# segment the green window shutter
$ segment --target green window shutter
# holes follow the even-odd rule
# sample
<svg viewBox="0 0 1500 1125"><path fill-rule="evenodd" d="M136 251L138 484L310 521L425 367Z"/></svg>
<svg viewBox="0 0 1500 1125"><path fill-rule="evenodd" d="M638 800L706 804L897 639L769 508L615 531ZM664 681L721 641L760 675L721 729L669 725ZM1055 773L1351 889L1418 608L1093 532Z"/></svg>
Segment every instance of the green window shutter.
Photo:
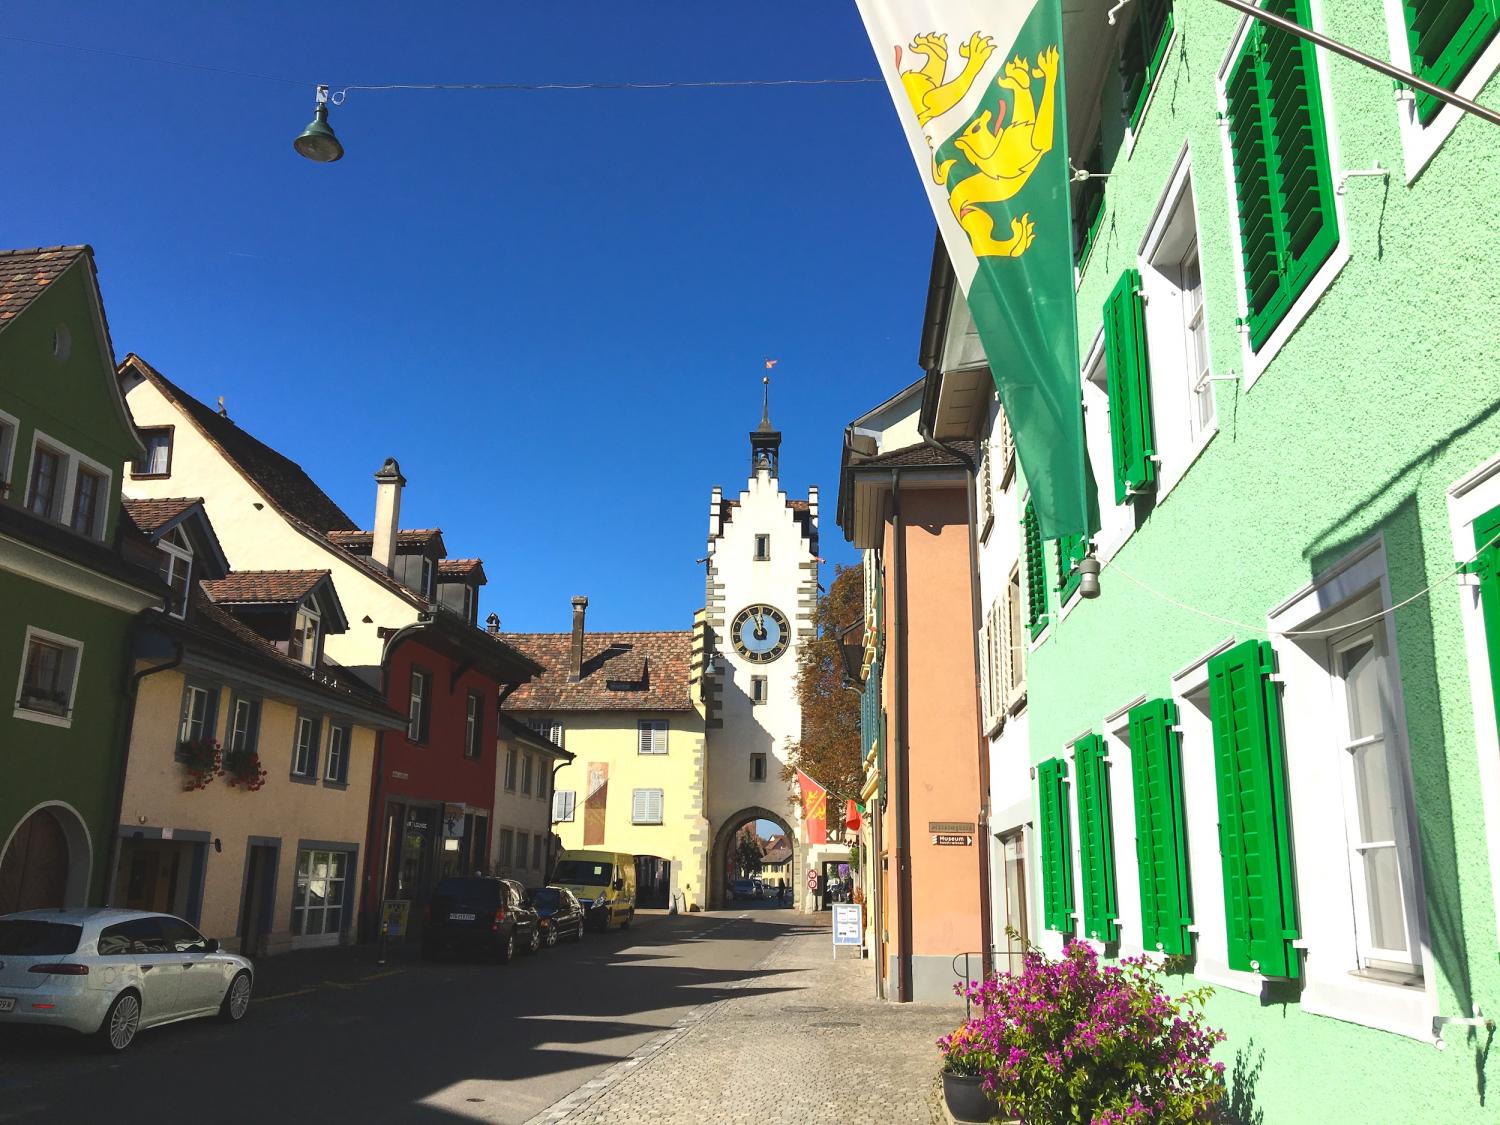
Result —
<svg viewBox="0 0 1500 1125"><path fill-rule="evenodd" d="M1101 227L1104 209L1105 180L1096 176L1073 184L1072 215L1075 264L1082 264L1087 257ZM1103 158L1102 133L1096 140L1080 169L1094 173L1102 172Z"/></svg>
<svg viewBox="0 0 1500 1125"><path fill-rule="evenodd" d="M1037 766L1041 837L1044 913L1044 924L1046 928L1062 932L1072 932L1073 901L1071 837L1067 796L1066 763L1060 759L1048 759Z"/></svg>
<svg viewBox="0 0 1500 1125"><path fill-rule="evenodd" d="M1142 920L1142 947L1180 955L1190 954L1192 914L1182 782L1180 736L1175 727L1178 716L1175 702L1157 698L1130 709L1129 723Z"/></svg>
<svg viewBox="0 0 1500 1125"><path fill-rule="evenodd" d="M1064 605L1077 589L1081 581L1081 574L1078 568L1080 562L1086 557L1089 547L1089 537L1085 535L1065 535L1057 541L1057 565L1059 597L1059 606Z"/></svg>
<svg viewBox="0 0 1500 1125"><path fill-rule="evenodd" d="M1225 85L1231 154L1240 222L1241 250L1252 348L1262 345L1336 247L1338 234L1333 198L1333 179L1327 152L1325 124L1313 45L1278 29L1256 23L1232 64ZM1265 9L1310 27L1305 0L1266 0Z"/></svg>
<svg viewBox="0 0 1500 1125"><path fill-rule="evenodd" d="M1106 749L1101 736L1089 734L1074 744L1077 785L1077 806L1084 893L1083 911L1085 934L1106 943L1118 940L1118 910L1114 862L1110 792Z"/></svg>
<svg viewBox="0 0 1500 1125"><path fill-rule="evenodd" d="M1027 624L1030 637L1034 640L1045 628L1047 617L1047 584L1045 574L1044 549L1034 505L1029 500L1024 509L1022 524L1022 534L1025 556L1025 569Z"/></svg>
<svg viewBox="0 0 1500 1125"><path fill-rule="evenodd" d="M1479 557L1466 569L1479 576L1480 598L1497 726L1500 727L1500 541L1490 542L1500 535L1500 508L1494 508L1476 521L1474 526L1475 548Z"/></svg>
<svg viewBox="0 0 1500 1125"><path fill-rule="evenodd" d="M1402 0L1414 74L1446 89L1455 89L1500 27L1500 4L1493 0ZM1416 103L1419 119L1423 124L1430 123L1444 104L1427 94L1417 93Z"/></svg>
<svg viewBox="0 0 1500 1125"><path fill-rule="evenodd" d="M1120 66L1123 87L1122 110L1131 131L1137 130L1151 87L1165 60L1167 45L1173 29L1173 12L1170 0L1137 0L1135 17L1122 43Z"/></svg>
<svg viewBox="0 0 1500 1125"><path fill-rule="evenodd" d="M1208 671L1220 823L1220 846L1223 869L1229 966L1275 977L1298 977L1300 964L1291 943L1298 934L1279 697L1273 680L1274 656L1269 642L1251 639L1209 660Z"/></svg>
<svg viewBox="0 0 1500 1125"><path fill-rule="evenodd" d="M1154 488L1156 480L1148 358L1140 272L1134 269L1124 270L1104 305L1103 319L1116 504L1124 504L1132 493Z"/></svg>

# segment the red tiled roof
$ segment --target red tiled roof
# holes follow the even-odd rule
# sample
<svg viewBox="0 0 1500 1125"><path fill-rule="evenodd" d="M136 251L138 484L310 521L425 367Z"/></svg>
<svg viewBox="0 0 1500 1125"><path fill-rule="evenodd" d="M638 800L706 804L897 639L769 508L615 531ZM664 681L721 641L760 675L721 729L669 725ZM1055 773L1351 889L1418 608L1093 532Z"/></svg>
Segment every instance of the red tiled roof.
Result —
<svg viewBox="0 0 1500 1125"><path fill-rule="evenodd" d="M262 571L233 571L221 579L202 581L201 585L212 600L219 604L292 605L301 602L320 582L332 573L328 570L266 570Z"/></svg>
<svg viewBox="0 0 1500 1125"><path fill-rule="evenodd" d="M503 706L506 711L554 712L599 711L692 711L691 683L692 631L660 631L652 632L591 633L585 634L583 676L578 683L570 683L572 633L501 633L499 638L543 666L543 674L510 693ZM610 682L631 684L630 688L609 688Z"/></svg>
<svg viewBox="0 0 1500 1125"><path fill-rule="evenodd" d="M203 503L203 498L176 498L144 499L122 498L122 506L140 530L149 534L176 519L190 508Z"/></svg>
<svg viewBox="0 0 1500 1125"><path fill-rule="evenodd" d="M438 565L438 574L443 575L466 575L482 568L482 560L475 558L467 558L463 559L445 559L440 561Z"/></svg>
<svg viewBox="0 0 1500 1125"><path fill-rule="evenodd" d="M49 285L60 277L80 256L92 254L90 248L84 245L0 251L0 328L5 325L27 307Z"/></svg>
<svg viewBox="0 0 1500 1125"><path fill-rule="evenodd" d="M373 545L373 532L366 530L331 530L326 533L330 541L351 549L368 548ZM430 529L402 529L397 532L398 546L424 546L436 539L441 542L442 529L432 528Z"/></svg>

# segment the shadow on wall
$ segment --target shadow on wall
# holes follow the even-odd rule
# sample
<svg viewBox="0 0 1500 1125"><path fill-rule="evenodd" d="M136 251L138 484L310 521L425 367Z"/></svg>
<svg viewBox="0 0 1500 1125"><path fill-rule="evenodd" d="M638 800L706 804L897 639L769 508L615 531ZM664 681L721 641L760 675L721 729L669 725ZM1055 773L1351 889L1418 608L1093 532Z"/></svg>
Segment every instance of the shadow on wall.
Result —
<svg viewBox="0 0 1500 1125"><path fill-rule="evenodd" d="M1229 1071L1222 1121L1227 1125L1264 1125L1264 1111L1256 1106L1256 1093L1264 1063L1265 1049L1257 1051L1253 1037L1243 1047L1236 1050L1234 1061Z"/></svg>

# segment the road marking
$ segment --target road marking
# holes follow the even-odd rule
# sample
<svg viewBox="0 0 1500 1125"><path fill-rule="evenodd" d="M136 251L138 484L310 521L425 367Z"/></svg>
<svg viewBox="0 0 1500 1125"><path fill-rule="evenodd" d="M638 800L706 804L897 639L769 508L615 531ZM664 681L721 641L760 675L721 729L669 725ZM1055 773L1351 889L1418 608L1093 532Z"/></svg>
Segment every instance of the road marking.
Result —
<svg viewBox="0 0 1500 1125"><path fill-rule="evenodd" d="M406 970L399 968L395 968L376 972L359 978L361 981L371 981L386 978L403 973Z"/></svg>
<svg viewBox="0 0 1500 1125"><path fill-rule="evenodd" d="M343 982L328 980L323 980L322 985L348 990L359 987L359 981L349 982Z"/></svg>
<svg viewBox="0 0 1500 1125"><path fill-rule="evenodd" d="M268 996L258 996L253 998L258 1002L265 1002L275 1000L298 997L310 994L316 991L316 987L310 987L305 989Z"/></svg>

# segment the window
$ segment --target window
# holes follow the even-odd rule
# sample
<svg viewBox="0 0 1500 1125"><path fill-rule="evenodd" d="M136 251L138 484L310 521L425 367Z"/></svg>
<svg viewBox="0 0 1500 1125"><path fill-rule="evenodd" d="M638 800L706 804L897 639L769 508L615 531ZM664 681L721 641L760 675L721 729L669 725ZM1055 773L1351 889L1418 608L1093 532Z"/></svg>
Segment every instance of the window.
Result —
<svg viewBox="0 0 1500 1125"><path fill-rule="evenodd" d="M219 692L217 687L189 682L185 687L179 733L179 742L191 742L214 737L216 729L216 714Z"/></svg>
<svg viewBox="0 0 1500 1125"><path fill-rule="evenodd" d="M1102 139L1102 134L1096 132L1092 147L1087 149L1087 156L1076 168L1096 175L1071 183L1074 248L1074 263L1080 268L1085 264L1102 225L1106 179L1101 176L1105 172Z"/></svg>
<svg viewBox="0 0 1500 1125"><path fill-rule="evenodd" d="M165 942L168 951L174 953L207 952L207 941L193 926L176 917L163 916L156 919L161 935Z"/></svg>
<svg viewBox="0 0 1500 1125"><path fill-rule="evenodd" d="M152 476L165 476L170 475L173 432L171 427L143 429L139 430L145 452L132 463L132 475L137 477Z"/></svg>
<svg viewBox="0 0 1500 1125"><path fill-rule="evenodd" d="M424 598L432 599L434 595L434 568L431 558L425 555L421 559L421 593Z"/></svg>
<svg viewBox="0 0 1500 1125"><path fill-rule="evenodd" d="M504 773L504 786L507 791L515 791L517 776L517 762L518 752L514 744L508 742L506 750Z"/></svg>
<svg viewBox="0 0 1500 1125"><path fill-rule="evenodd" d="M1007 489L1015 478L1015 448L1013 434L1004 409L1002 405L997 407L996 430L997 437L994 446L1000 456L998 485L1001 490Z"/></svg>
<svg viewBox="0 0 1500 1125"><path fill-rule="evenodd" d="M1026 648L1022 620L1022 594L1020 569L1018 565L1012 567L1006 587L1001 650L1003 665L1004 699L1008 711L1015 712L1024 703L1026 695Z"/></svg>
<svg viewBox="0 0 1500 1125"><path fill-rule="evenodd" d="M532 849L531 866L533 869L540 870L542 866L543 838L539 833L532 836Z"/></svg>
<svg viewBox="0 0 1500 1125"><path fill-rule="evenodd" d="M1067 764L1063 759L1055 758L1040 763L1036 769L1039 791L1039 820L1042 852L1040 859L1043 877L1044 924L1047 929L1072 933L1074 904L1071 829L1068 795Z"/></svg>
<svg viewBox="0 0 1500 1125"><path fill-rule="evenodd" d="M462 593L462 614L464 619L472 625L476 622L476 592L472 585L464 583Z"/></svg>
<svg viewBox="0 0 1500 1125"><path fill-rule="evenodd" d="M76 472L72 509L69 524L74 531L87 536L97 538L102 535L102 517L108 482L105 476L81 465Z"/></svg>
<svg viewBox="0 0 1500 1125"><path fill-rule="evenodd" d="M554 791L552 821L557 822L571 822L575 819L576 791Z"/></svg>
<svg viewBox="0 0 1500 1125"><path fill-rule="evenodd" d="M185 616L191 584L192 554L190 544L180 528L174 528L159 540L158 545L163 557L159 569L160 576L170 589L167 608L171 614L180 618Z"/></svg>
<svg viewBox="0 0 1500 1125"><path fill-rule="evenodd" d="M475 760L481 756L481 742L484 730L483 697L479 693L471 691L467 693L467 704L465 738L465 756Z"/></svg>
<svg viewBox="0 0 1500 1125"><path fill-rule="evenodd" d="M15 717L49 716L54 720L70 720L72 712L82 652L81 644L63 637L28 627L24 641L21 681L17 695Z"/></svg>
<svg viewBox="0 0 1500 1125"><path fill-rule="evenodd" d="M1125 33L1121 48L1120 70L1123 84L1122 113L1131 132L1137 131L1153 85L1163 66L1173 26L1172 0L1136 0L1134 18Z"/></svg>
<svg viewBox="0 0 1500 1125"><path fill-rule="evenodd" d="M1083 879L1083 911L1084 931L1089 937L1108 943L1118 940L1118 908L1113 841L1111 798L1106 746L1100 735L1088 734L1073 744L1074 753L1080 862Z"/></svg>
<svg viewBox="0 0 1500 1125"><path fill-rule="evenodd" d="M321 725L318 719L308 716L298 716L296 724L291 775L298 777L312 779L316 774Z"/></svg>
<svg viewBox="0 0 1500 1125"><path fill-rule="evenodd" d="M524 756L522 766L521 791L523 795L531 795L533 786L533 775L535 764L535 755L528 752Z"/></svg>
<svg viewBox="0 0 1500 1125"><path fill-rule="evenodd" d="M16 419L9 415L0 414L0 499L8 499L13 481L13 460L18 428Z"/></svg>
<svg viewBox="0 0 1500 1125"><path fill-rule="evenodd" d="M1022 539L1025 560L1026 606L1027 629L1032 639L1036 639L1047 625L1047 585L1044 567L1044 550L1034 505L1029 499L1024 508L1022 524Z"/></svg>
<svg viewBox="0 0 1500 1125"><path fill-rule="evenodd" d="M750 765L750 781L755 782L764 782L767 777L767 754L758 752L751 754Z"/></svg>
<svg viewBox="0 0 1500 1125"><path fill-rule="evenodd" d="M346 726L332 725L330 731L330 735L325 773L325 781L340 784L347 783L350 728Z"/></svg>
<svg viewBox="0 0 1500 1125"><path fill-rule="evenodd" d="M430 675L424 671L413 669L410 676L409 703L409 719L407 731L407 740L418 743L423 743L427 740L429 713L428 699L430 683Z"/></svg>
<svg viewBox="0 0 1500 1125"><path fill-rule="evenodd" d="M1223 84L1233 171L1250 348L1259 351L1323 264L1330 259L1339 239L1318 74L1313 44L1253 20ZM1307 0L1266 0L1265 10L1311 28Z"/></svg>
<svg viewBox="0 0 1500 1125"><path fill-rule="evenodd" d="M638 721L638 752L642 755L663 755L667 753L667 742L668 722L662 719Z"/></svg>
<svg viewBox="0 0 1500 1125"><path fill-rule="evenodd" d="M633 789L632 823L639 825L660 825L663 821L663 789Z"/></svg>
<svg viewBox="0 0 1500 1125"><path fill-rule="evenodd" d="M525 721L527 726L542 737L559 746L563 746L563 729L560 721L547 718L533 718Z"/></svg>
<svg viewBox="0 0 1500 1125"><path fill-rule="evenodd" d="M1275 659L1269 642L1249 640L1211 658L1207 667L1218 793L1219 829L1230 967L1288 979L1299 976L1299 961L1292 942L1300 935L1296 907L1279 695L1274 683Z"/></svg>
<svg viewBox="0 0 1500 1125"><path fill-rule="evenodd" d="M511 866L513 850L513 830L505 828L499 831L496 861L497 869L506 869Z"/></svg>
<svg viewBox="0 0 1500 1125"><path fill-rule="evenodd" d="M317 611L309 605L302 605L297 611L289 638L288 655L310 668L317 665L320 627L320 617Z"/></svg>
<svg viewBox="0 0 1500 1125"><path fill-rule="evenodd" d="M1170 699L1154 699L1131 708L1128 715L1142 921L1141 940L1143 949L1184 956L1193 952L1189 928L1193 922L1189 876L1180 736L1177 704Z"/></svg>
<svg viewBox="0 0 1500 1125"><path fill-rule="evenodd" d="M1500 8L1491 0L1402 0L1413 72L1416 76L1447 89L1455 89L1500 27ZM1423 125L1429 124L1444 105L1437 99L1420 92L1416 97L1417 115Z"/></svg>
<svg viewBox="0 0 1500 1125"><path fill-rule="evenodd" d="M59 501L63 486L64 456L58 452L39 444L35 448L28 484L26 508L34 514L47 519L54 518L59 506Z"/></svg>
<svg viewBox="0 0 1500 1125"><path fill-rule="evenodd" d="M1184 253L1176 269L1181 300L1181 312L1184 319L1184 340L1191 398L1190 421L1194 438L1212 428L1215 420L1215 405L1212 384L1208 382L1211 372L1204 303L1204 290L1196 238Z"/></svg>
<svg viewBox="0 0 1500 1125"><path fill-rule="evenodd" d="M768 697L768 677L761 675L751 675L751 699L753 704L762 704L766 702Z"/></svg>
<svg viewBox="0 0 1500 1125"><path fill-rule="evenodd" d="M767 534L757 534L754 538L754 557L755 561L767 561L770 557L770 536Z"/></svg>
<svg viewBox="0 0 1500 1125"><path fill-rule="evenodd" d="M333 935L341 932L349 855L344 851L299 850L294 890L292 931L295 936Z"/></svg>
<svg viewBox="0 0 1500 1125"><path fill-rule="evenodd" d="M998 692L998 685L991 674L992 658L996 644L992 612L986 612L982 617L977 639L977 648L981 713L981 732L987 736L993 734L998 724L997 715L1003 713Z"/></svg>
<svg viewBox="0 0 1500 1125"><path fill-rule="evenodd" d="M1345 824L1361 967L1420 973L1420 941L1411 834L1407 821L1406 771L1393 721L1393 696L1383 623L1374 622L1333 638L1327 660L1342 704L1341 745L1345 795ZM1378 598L1370 597L1355 605L1355 619L1379 612Z"/></svg>
<svg viewBox="0 0 1500 1125"><path fill-rule="evenodd" d="M232 706L231 719L227 733L227 750L237 753L254 752L257 748L258 742L259 702L253 699L235 698Z"/></svg>
<svg viewBox="0 0 1500 1125"><path fill-rule="evenodd" d="M1088 554L1090 547L1089 537L1085 535L1064 535L1057 542L1056 562L1058 575L1057 586L1059 593L1059 605L1065 605L1079 588L1082 576L1079 564Z"/></svg>

